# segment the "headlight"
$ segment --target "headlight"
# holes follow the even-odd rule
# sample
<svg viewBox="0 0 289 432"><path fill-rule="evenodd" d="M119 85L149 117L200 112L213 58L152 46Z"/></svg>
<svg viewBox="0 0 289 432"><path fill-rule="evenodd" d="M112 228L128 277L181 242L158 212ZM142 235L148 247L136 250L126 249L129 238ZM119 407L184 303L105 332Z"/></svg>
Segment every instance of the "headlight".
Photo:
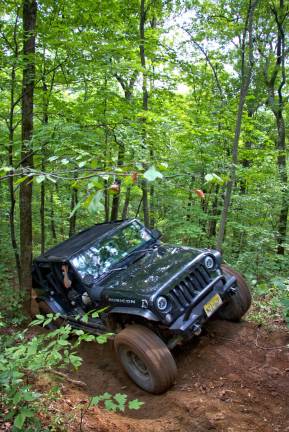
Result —
<svg viewBox="0 0 289 432"><path fill-rule="evenodd" d="M204 261L204 263L206 267L208 270L212 270L213 269L215 265L215 261L211 256L207 256Z"/></svg>
<svg viewBox="0 0 289 432"><path fill-rule="evenodd" d="M161 296L157 298L156 302L157 308L161 311L165 311L168 306L168 302L166 298L162 296Z"/></svg>

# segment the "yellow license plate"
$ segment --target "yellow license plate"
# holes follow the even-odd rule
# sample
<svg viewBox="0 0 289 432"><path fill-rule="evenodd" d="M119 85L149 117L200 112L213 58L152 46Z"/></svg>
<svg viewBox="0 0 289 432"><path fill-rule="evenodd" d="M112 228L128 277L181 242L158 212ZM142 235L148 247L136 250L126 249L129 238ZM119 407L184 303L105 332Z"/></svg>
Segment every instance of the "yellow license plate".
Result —
<svg viewBox="0 0 289 432"><path fill-rule="evenodd" d="M219 294L215 294L210 300L209 302L204 305L204 309L207 316L210 317L219 307L223 302Z"/></svg>

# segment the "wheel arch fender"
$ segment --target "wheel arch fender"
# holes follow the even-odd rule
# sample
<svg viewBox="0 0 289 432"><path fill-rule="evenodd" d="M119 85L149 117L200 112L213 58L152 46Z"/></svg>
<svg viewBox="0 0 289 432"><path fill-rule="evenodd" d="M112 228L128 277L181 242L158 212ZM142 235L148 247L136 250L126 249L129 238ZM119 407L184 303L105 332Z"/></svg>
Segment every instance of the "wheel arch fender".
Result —
<svg viewBox="0 0 289 432"><path fill-rule="evenodd" d="M109 312L110 317L111 316L116 315L124 315L137 316L145 319L149 321L156 321L154 322L160 321L160 320L155 313L148 309L137 308L125 307L113 307Z"/></svg>

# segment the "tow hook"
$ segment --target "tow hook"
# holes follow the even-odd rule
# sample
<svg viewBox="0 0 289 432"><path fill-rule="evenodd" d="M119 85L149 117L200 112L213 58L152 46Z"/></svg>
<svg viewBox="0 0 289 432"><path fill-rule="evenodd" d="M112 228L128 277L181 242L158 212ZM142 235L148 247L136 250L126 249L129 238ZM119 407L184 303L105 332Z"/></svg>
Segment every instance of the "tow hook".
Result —
<svg viewBox="0 0 289 432"><path fill-rule="evenodd" d="M200 326L196 324L195 323L192 327L192 331L195 336L199 336L201 334L202 330L201 326Z"/></svg>
<svg viewBox="0 0 289 432"><path fill-rule="evenodd" d="M235 295L237 293L237 289L235 287L231 287L228 291L228 295L231 296Z"/></svg>

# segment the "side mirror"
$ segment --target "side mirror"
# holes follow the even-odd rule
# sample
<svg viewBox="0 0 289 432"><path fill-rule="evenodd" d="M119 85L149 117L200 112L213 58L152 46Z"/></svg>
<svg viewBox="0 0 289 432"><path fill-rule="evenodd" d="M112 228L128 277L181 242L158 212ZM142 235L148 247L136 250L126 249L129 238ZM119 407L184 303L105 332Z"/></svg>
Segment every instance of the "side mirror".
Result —
<svg viewBox="0 0 289 432"><path fill-rule="evenodd" d="M162 233L157 229L152 229L151 232L153 237L157 240L162 236Z"/></svg>

